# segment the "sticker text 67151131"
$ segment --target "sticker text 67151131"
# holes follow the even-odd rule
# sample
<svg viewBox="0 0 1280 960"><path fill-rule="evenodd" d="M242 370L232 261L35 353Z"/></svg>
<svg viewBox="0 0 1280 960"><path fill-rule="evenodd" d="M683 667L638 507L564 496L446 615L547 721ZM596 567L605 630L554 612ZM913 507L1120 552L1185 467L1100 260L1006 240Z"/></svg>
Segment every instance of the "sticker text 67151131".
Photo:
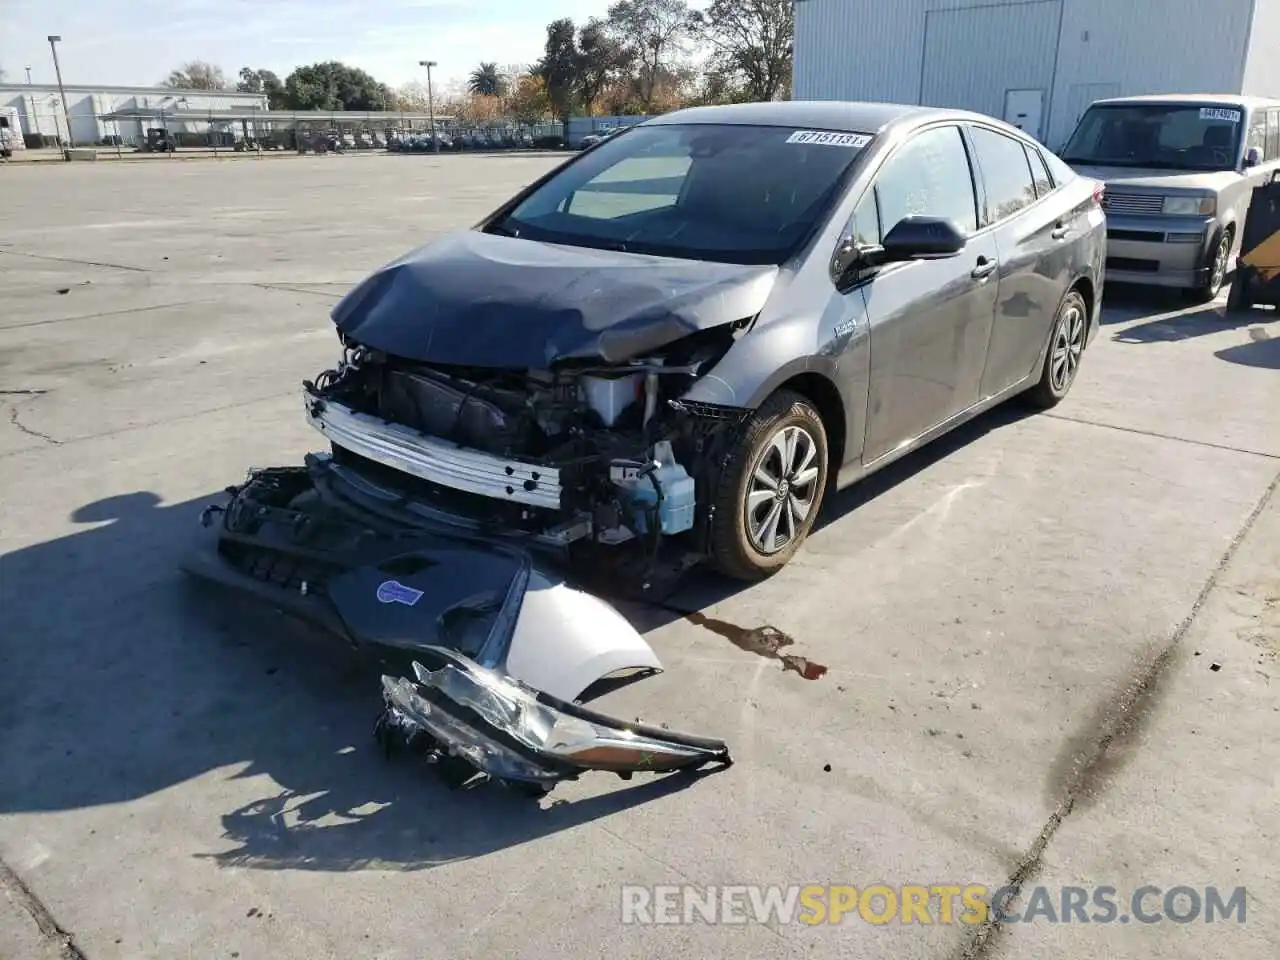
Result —
<svg viewBox="0 0 1280 960"><path fill-rule="evenodd" d="M865 147L872 139L869 135L852 133L814 131L794 131L785 142L793 144L802 144L825 145L857 149Z"/></svg>
<svg viewBox="0 0 1280 960"><path fill-rule="evenodd" d="M1199 114L1200 119L1205 120L1216 120L1237 123L1241 120L1241 113L1239 110L1217 107L1205 107L1200 109Z"/></svg>

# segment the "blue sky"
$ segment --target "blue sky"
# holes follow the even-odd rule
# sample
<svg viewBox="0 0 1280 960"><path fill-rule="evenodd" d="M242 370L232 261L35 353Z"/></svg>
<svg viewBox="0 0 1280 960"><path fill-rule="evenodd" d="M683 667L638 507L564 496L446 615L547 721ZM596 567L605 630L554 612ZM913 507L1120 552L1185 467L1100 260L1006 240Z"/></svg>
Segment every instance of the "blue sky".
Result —
<svg viewBox="0 0 1280 960"><path fill-rule="evenodd" d="M540 55L547 22L565 15L579 22L605 11L610 0L331 0L44 0L0 0L0 64L8 82L24 82L29 64L34 83L55 81L47 35L60 34L59 54L65 83L152 85L181 63L198 58L218 64L232 80L243 65L275 70L282 78L296 65L334 59L362 68L392 86L424 78L418 61L431 58L439 62L438 84L465 76L482 58L503 64L532 62Z"/></svg>

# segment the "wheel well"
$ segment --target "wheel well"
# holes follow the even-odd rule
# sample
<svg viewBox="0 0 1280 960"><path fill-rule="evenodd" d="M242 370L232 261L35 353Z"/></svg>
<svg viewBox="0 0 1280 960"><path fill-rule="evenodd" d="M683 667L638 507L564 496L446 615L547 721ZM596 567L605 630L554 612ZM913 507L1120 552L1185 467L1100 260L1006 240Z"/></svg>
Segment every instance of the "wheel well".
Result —
<svg viewBox="0 0 1280 960"><path fill-rule="evenodd" d="M843 461L846 437L846 428L843 401L839 391L832 382L822 375L814 373L803 373L791 378L779 386L778 390L791 390L804 396L817 410L827 434L829 451L829 463L833 472Z"/></svg>
<svg viewBox="0 0 1280 960"><path fill-rule="evenodd" d="M1081 277L1073 284L1072 289L1080 293L1085 301L1087 310L1087 316L1091 318L1094 316L1095 296L1095 291L1093 283L1088 277Z"/></svg>

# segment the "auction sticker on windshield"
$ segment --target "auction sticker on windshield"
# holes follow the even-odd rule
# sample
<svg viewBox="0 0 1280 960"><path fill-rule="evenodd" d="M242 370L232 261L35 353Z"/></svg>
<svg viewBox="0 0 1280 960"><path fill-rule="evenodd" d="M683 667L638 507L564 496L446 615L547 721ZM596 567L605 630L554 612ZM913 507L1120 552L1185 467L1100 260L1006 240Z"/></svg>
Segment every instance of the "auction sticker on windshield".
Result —
<svg viewBox="0 0 1280 960"><path fill-rule="evenodd" d="M1238 110L1214 107L1205 107L1200 109L1199 116L1201 120L1215 120L1228 121L1234 123L1238 123L1241 118L1241 112Z"/></svg>
<svg viewBox="0 0 1280 960"><path fill-rule="evenodd" d="M858 149L865 147L872 139L869 135L852 133L842 133L815 131L795 131L787 138L786 143L826 145Z"/></svg>

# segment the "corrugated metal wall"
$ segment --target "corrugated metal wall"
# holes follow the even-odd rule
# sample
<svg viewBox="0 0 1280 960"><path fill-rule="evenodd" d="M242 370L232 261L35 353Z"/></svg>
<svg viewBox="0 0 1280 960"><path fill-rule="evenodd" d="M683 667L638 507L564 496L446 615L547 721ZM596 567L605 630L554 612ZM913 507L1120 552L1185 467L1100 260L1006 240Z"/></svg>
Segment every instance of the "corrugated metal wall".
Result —
<svg viewBox="0 0 1280 960"><path fill-rule="evenodd" d="M1054 63L1061 13L1061 0L1039 0L1035 2L991 4L971 8L937 9L926 11L923 61L920 100L923 104L975 110L995 116L1003 116L1008 90L1040 90L1046 105L1053 80ZM1029 127L1028 132L1040 136L1042 130Z"/></svg>
<svg viewBox="0 0 1280 960"><path fill-rule="evenodd" d="M1245 71L1245 48L1255 0L796 0L796 23L794 95L797 99L859 99L914 103L936 101L1002 115L1004 90L1046 86L1041 138L1054 146L1071 132L1082 108L1097 97L1163 92L1240 92ZM1248 82L1256 86L1280 81L1280 0L1256 0L1261 9L1254 29L1268 39L1266 46L1252 42ZM1046 41L1047 9L1061 5L1061 24L1053 26L1055 42ZM966 9L964 14L940 12ZM934 34L939 24L945 36Z"/></svg>
<svg viewBox="0 0 1280 960"><path fill-rule="evenodd" d="M1243 76L1243 92L1254 95L1280 98L1280 0L1256 0L1248 53Z"/></svg>
<svg viewBox="0 0 1280 960"><path fill-rule="evenodd" d="M1252 0L1066 0L1052 112L1046 140L1055 147L1070 134L1084 106L1071 88L1086 84L1106 84L1111 96L1189 92L1241 93L1246 39L1253 10Z"/></svg>

